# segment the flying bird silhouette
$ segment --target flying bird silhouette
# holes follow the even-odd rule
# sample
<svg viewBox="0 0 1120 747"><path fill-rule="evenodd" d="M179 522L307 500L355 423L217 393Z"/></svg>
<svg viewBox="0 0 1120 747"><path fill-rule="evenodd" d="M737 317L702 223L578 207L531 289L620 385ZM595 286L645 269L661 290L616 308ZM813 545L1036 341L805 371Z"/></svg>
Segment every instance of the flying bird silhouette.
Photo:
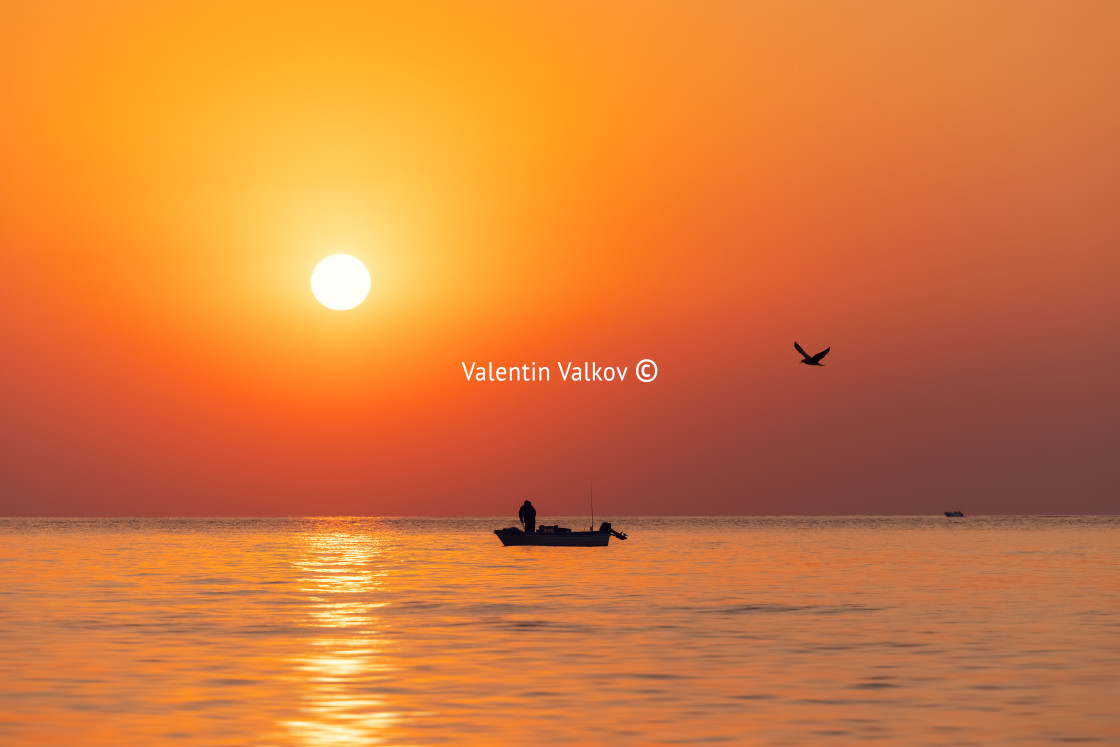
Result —
<svg viewBox="0 0 1120 747"><path fill-rule="evenodd" d="M797 352L803 356L803 360L799 363L815 366L824 366L819 361L830 351L830 347L812 356L806 353L804 349L795 341L794 346Z"/></svg>

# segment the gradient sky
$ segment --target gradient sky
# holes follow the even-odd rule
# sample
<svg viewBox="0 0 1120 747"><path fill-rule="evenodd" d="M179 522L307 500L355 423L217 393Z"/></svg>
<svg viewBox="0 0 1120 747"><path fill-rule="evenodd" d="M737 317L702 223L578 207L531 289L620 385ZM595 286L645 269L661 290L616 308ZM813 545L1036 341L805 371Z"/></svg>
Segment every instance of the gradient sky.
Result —
<svg viewBox="0 0 1120 747"><path fill-rule="evenodd" d="M6 2L0 9L0 387L0 515L511 515L527 497L547 516L586 513L591 480L598 514L750 514L1115 513L1119 507L1120 383L1120 4L1113 2L507 2ZM320 307L308 287L315 263L336 251L359 256L374 276L370 299L348 313ZM654 383L578 384L555 381L558 360L632 366L644 357L659 364ZM548 384L466 382L461 362L551 365ZM813 352L832 346L823 369L798 365L794 339Z"/></svg>

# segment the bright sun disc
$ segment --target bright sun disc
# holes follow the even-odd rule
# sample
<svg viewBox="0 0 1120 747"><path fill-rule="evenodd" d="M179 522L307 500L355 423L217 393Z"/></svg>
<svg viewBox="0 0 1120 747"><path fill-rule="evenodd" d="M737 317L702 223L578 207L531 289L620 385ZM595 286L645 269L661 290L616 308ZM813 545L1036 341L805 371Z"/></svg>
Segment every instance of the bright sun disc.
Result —
<svg viewBox="0 0 1120 747"><path fill-rule="evenodd" d="M354 257L342 254L336 254L323 259L315 268L311 277L311 286L314 296L322 305L335 310L346 310L354 308L363 302L368 295L371 285L370 275L363 263Z"/></svg>

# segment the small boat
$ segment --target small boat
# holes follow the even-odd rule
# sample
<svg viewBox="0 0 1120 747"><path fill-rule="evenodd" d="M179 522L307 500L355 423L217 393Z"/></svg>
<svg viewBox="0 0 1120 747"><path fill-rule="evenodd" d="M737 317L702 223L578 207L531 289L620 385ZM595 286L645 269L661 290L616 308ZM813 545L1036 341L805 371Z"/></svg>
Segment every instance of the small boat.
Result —
<svg viewBox="0 0 1120 747"><path fill-rule="evenodd" d="M598 531L575 531L555 525L538 527L536 532L527 533L516 527L493 530L504 546L577 546L582 547L607 546L612 535L622 540L626 539L628 535L613 530L609 522L603 522Z"/></svg>
<svg viewBox="0 0 1120 747"><path fill-rule="evenodd" d="M944 514L947 517L964 517L963 511L956 510L954 511L945 511Z"/></svg>

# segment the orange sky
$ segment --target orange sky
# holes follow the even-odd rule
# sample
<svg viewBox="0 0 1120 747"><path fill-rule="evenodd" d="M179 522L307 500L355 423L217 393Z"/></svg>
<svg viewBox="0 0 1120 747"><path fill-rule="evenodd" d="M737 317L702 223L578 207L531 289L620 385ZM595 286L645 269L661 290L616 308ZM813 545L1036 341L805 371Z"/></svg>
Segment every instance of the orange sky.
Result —
<svg viewBox="0 0 1120 747"><path fill-rule="evenodd" d="M6 2L0 10L0 344L0 515L510 514L528 496L544 516L585 513L590 479L601 515L764 513L1112 513L1118 509L1120 209L1120 7L1115 2L605 3ZM308 277L320 258L343 250L364 260L374 279L370 298L353 312L328 311L311 296ZM559 383L557 361L633 366L642 357L658 361L656 382ZM461 362L551 365L549 384L466 382ZM798 366L794 338L812 352L833 346L824 368Z"/></svg>

